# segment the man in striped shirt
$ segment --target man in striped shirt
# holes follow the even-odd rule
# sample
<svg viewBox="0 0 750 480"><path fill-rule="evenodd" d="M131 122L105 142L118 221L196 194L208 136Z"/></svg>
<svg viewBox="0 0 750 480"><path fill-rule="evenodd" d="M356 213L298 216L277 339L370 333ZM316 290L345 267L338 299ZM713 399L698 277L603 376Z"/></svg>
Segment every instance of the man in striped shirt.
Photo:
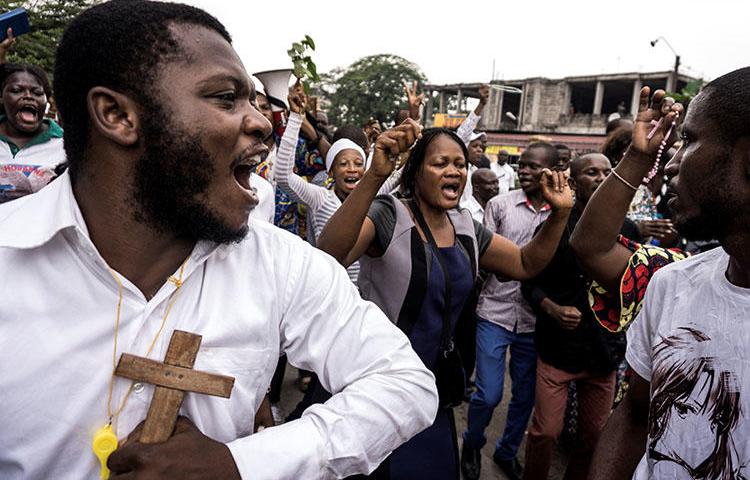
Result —
<svg viewBox="0 0 750 480"><path fill-rule="evenodd" d="M468 425L464 435L461 465L465 477L470 480L479 478L481 461L479 452L486 442L484 431L491 419L494 409L500 402L503 393L506 350L511 351L510 374L513 382L511 399L504 433L496 445L493 460L510 479L521 479L521 468L516 458L534 403L536 355L533 339L536 318L522 294L520 282L505 280L494 275L485 280L477 308L477 340L476 391L471 397L468 413ZM519 177L521 189L490 199L485 210L484 225L521 246L530 241L536 228L549 216L550 208L541 195L540 180L543 168L553 168L558 161L557 150L549 143L539 142L530 145L523 153L519 162Z"/></svg>

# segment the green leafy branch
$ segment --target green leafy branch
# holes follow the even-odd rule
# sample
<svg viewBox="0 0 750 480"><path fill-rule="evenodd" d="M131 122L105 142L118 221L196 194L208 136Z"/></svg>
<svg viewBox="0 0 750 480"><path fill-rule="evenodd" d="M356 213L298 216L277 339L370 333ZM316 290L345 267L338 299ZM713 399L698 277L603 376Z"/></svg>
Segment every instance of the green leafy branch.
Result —
<svg viewBox="0 0 750 480"><path fill-rule="evenodd" d="M315 50L315 44L313 40L309 35L305 35L304 39L299 42L294 42L291 47L287 52L293 64L293 73L302 83L305 89L306 93L309 93L309 84L315 82L320 82L320 77L317 71L317 67L311 57L311 52Z"/></svg>

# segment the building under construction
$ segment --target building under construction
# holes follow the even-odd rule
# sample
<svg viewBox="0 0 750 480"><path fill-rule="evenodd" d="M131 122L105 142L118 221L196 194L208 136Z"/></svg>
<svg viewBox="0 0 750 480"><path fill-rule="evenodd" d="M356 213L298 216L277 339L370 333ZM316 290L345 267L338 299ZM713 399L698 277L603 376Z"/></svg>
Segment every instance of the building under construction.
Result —
<svg viewBox="0 0 750 480"><path fill-rule="evenodd" d="M670 91L680 91L695 78L669 71L662 72L610 74L566 77L559 80L537 77L518 80L496 80L490 83L498 86L491 89L489 101L485 109L478 128L488 132L488 153L495 154L502 148L517 156L532 139L544 139L553 143L564 143L579 153L598 151L604 139L605 128L608 120L614 113L626 118L633 118L637 112L639 93L643 86ZM424 117L429 126L455 126L465 118L467 110L466 98L478 98L478 89L482 83L465 83L446 85L424 85L426 101Z"/></svg>

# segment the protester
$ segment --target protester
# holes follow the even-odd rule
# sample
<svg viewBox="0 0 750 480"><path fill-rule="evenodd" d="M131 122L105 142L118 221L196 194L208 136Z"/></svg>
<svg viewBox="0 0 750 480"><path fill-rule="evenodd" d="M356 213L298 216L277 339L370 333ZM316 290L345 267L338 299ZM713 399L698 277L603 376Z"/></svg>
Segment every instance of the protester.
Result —
<svg viewBox="0 0 750 480"><path fill-rule="evenodd" d="M497 156L497 162L491 164L490 168L495 172L499 182L499 193L502 194L506 193L511 190L515 189L517 175L514 169L509 163L509 153L505 150L500 150Z"/></svg>
<svg viewBox="0 0 750 480"><path fill-rule="evenodd" d="M556 144L554 145L558 152L558 163L556 166L556 170L567 170L572 158L572 154L571 150L567 145L563 144Z"/></svg>
<svg viewBox="0 0 750 480"><path fill-rule="evenodd" d="M477 169L472 175L472 183L474 185L472 199L463 207L468 209L473 219L480 223L483 221L485 208L488 201L498 195L499 191L499 185L497 176L491 169Z"/></svg>
<svg viewBox="0 0 750 480"><path fill-rule="evenodd" d="M516 456L534 404L536 354L533 341L535 317L530 307L522 295L520 281L512 281L504 276L491 275L484 283L476 311L477 319L477 340L476 391L471 397L461 459L462 470L467 479L480 478L480 450L486 442L484 432L503 394L506 352L510 348L511 360L512 395L503 436L497 442L493 456L494 461L510 479L521 478L521 468ZM534 229L550 216L551 210L542 188L543 170L554 168L558 161L557 150L550 144L543 142L532 143L524 152L519 162L519 176L521 189L496 197L488 202L485 212L485 227L519 245L532 241Z"/></svg>
<svg viewBox="0 0 750 480"><path fill-rule="evenodd" d="M624 356L625 340L623 333L615 334L600 328L588 304L588 279L579 265L569 244L569 238L589 199L611 170L610 162L604 155L594 153L575 158L570 165L571 183L575 191L575 203L554 257L548 266L536 277L523 283L522 291L537 317L534 339L537 355L535 406L526 446L524 480L547 479L555 444L562 430L569 386L575 384L577 395L577 433L565 475L565 479L587 479L590 462L598 437L610 413L615 391L615 373Z"/></svg>
<svg viewBox="0 0 750 480"><path fill-rule="evenodd" d="M620 162L626 150L631 143L633 128L632 122L627 122L608 133L601 151L610 161L614 168Z"/></svg>
<svg viewBox="0 0 750 480"><path fill-rule="evenodd" d="M472 219L468 211L456 209L466 178L466 150L464 142L448 129L426 129L412 149L403 173L402 198L391 195L374 197L393 169L392 158L410 147L419 136L419 128L412 120L378 137L373 164L344 204L329 221L317 245L347 266L358 259L361 265L360 286L363 297L372 301L384 311L390 320L405 332L425 365L436 373L439 381L447 373L437 367L438 359L450 351L457 320L470 293L479 268L511 278L520 279L530 278L541 270L550 258L566 221L572 198L563 174L545 171L540 182L544 197L554 208L549 222L528 245L520 247L499 235L493 234ZM440 391L444 403L433 425L393 453L383 469L394 478L458 479L457 448L451 398L447 402L448 391ZM458 391L459 403L464 391Z"/></svg>
<svg viewBox="0 0 750 480"><path fill-rule="evenodd" d="M608 422L592 466L592 478L743 478L750 452L742 415L750 406L743 392L748 385L747 346L747 319L750 314L750 268L747 259L750 218L750 181L747 176L750 135L747 120L747 104L750 67L733 71L709 83L691 103L682 130L683 146L666 167L666 173L671 176L669 202L675 226L685 236L696 238L718 237L722 247L661 268L651 279L639 315L628 331L627 359L633 369L630 392ZM654 96L654 109L647 109L647 90L642 99L631 150L633 161L619 173L625 189L634 182L639 168L652 162L665 130L681 112L680 106ZM663 119L660 132L649 141L650 120ZM606 449L615 447L617 455Z"/></svg>
<svg viewBox="0 0 750 480"><path fill-rule="evenodd" d="M280 144L276 161L275 178L279 187L286 191L294 201L300 202L307 206L310 220L308 227L312 233L313 245L328 220L341 205L348 195L355 189L365 172L366 155L360 146L346 138L339 139L330 148L326 157L326 169L333 182L333 188L329 189L309 183L292 172L294 148L302 121L307 99L301 84L297 84L288 98L291 111L284 135ZM356 262L347 268L351 281L356 284L359 273L359 264ZM382 194L393 190L397 179L392 177L383 187Z"/></svg>
<svg viewBox="0 0 750 480"><path fill-rule="evenodd" d="M651 276L664 265L686 258L685 253L675 249L667 249L651 245L642 245L630 239L638 232L623 236L618 234L637 190L634 184L639 184L653 166L656 153L648 151L652 158L642 159L634 153L632 145L612 175L605 180L589 201L574 231L570 242L582 267L594 281L590 290L591 307L599 322L603 327L613 332L623 331L630 325L640 310L644 294ZM652 144L644 138L653 127L644 123L660 115L657 109L672 103L672 99L664 100L664 91L656 91L651 100L653 108L642 108L634 128L634 144L641 145ZM650 89L643 89L641 93L641 104L648 106ZM626 176L639 179L633 184L627 184L620 180ZM664 148L669 148L676 138L674 133Z"/></svg>
<svg viewBox="0 0 750 480"><path fill-rule="evenodd" d="M490 89L489 85L481 85L478 91L479 97L479 102L475 108L459 126L456 132L459 137L466 145L468 154L467 159L467 181L462 195L460 204L463 206L465 202L469 202L473 194L471 179L471 175L479 166L485 147L486 134L482 133L478 133L474 131L480 119L484 109L489 100L489 95Z"/></svg>
<svg viewBox="0 0 750 480"><path fill-rule="evenodd" d="M0 66L0 105L2 112L0 119L0 204L40 190L56 176L55 169L66 162L63 148L63 129L53 120L44 118L51 89L47 76L41 68L31 65L5 63Z"/></svg>
<svg viewBox="0 0 750 480"><path fill-rule="evenodd" d="M433 378L410 347L407 338L373 305L361 300L340 265L304 242L265 223L247 220L256 201L246 177L266 148L262 142L272 128L251 104L255 90L221 23L201 10L181 4L135 1L98 3L75 18L64 32L57 52L54 78L60 112L66 126L64 140L70 168L50 186L26 199L0 207L0 270L13 273L14 289L0 289L0 338L14 339L0 350L0 421L0 478L92 478L99 475L99 465L91 450L92 434L109 423L121 446L108 459L114 475L156 478L324 478L370 472L395 448L431 423L436 413L437 398ZM145 416L153 389L113 375L113 359L124 351L161 360L174 328L203 335L195 367L235 377L230 400L188 393L174 435L162 444L140 444L136 427ZM336 395L326 404L310 407L302 419L252 435L255 412L270 381L280 350L286 351L291 362L318 372L322 383ZM29 229L29 218L46 219Z"/></svg>

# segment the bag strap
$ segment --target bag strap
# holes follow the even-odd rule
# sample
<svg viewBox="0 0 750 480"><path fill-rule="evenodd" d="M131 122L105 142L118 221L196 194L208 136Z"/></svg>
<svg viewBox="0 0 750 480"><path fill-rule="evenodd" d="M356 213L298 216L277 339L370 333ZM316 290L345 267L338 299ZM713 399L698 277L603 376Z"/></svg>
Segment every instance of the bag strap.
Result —
<svg viewBox="0 0 750 480"><path fill-rule="evenodd" d="M413 197L409 202L410 207L415 218L437 258L444 276L444 310L441 337L441 354L450 353L454 347L450 333L450 328L452 308L452 284L448 270L444 259L416 201Z"/></svg>

